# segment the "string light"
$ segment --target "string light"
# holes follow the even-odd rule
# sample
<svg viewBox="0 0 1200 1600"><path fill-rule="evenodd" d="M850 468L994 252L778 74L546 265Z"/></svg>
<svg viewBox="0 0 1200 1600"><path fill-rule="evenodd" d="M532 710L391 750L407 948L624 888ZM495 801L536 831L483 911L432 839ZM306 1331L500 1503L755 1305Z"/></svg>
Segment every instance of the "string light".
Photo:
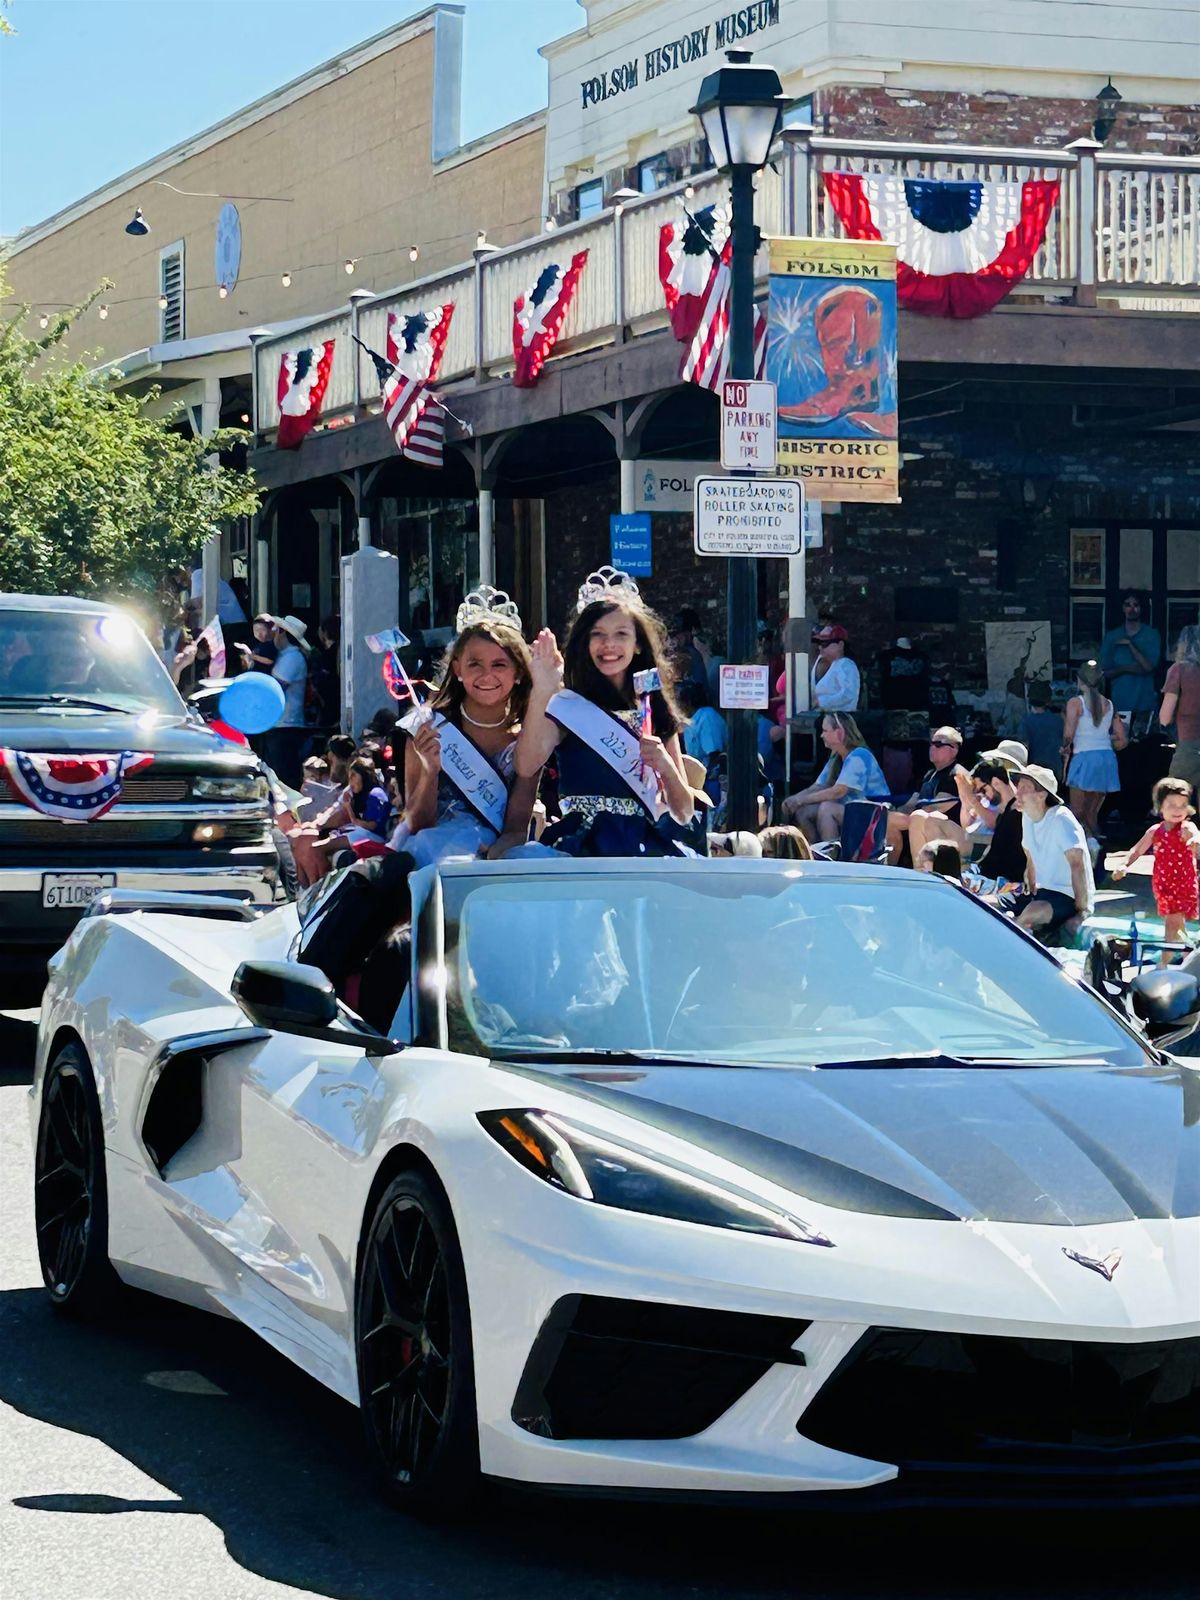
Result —
<svg viewBox="0 0 1200 1600"><path fill-rule="evenodd" d="M160 294L158 301L158 308L165 311L169 305L168 297L164 294Z"/></svg>
<svg viewBox="0 0 1200 1600"><path fill-rule="evenodd" d="M249 412L242 412L240 415L240 420L242 424L249 424L250 420Z"/></svg>
<svg viewBox="0 0 1200 1600"><path fill-rule="evenodd" d="M694 197L695 191L694 186L688 183L683 190L684 197L690 199Z"/></svg>
<svg viewBox="0 0 1200 1600"><path fill-rule="evenodd" d="M408 255L411 262L416 262L419 257L419 248L416 244L409 247Z"/></svg>
<svg viewBox="0 0 1200 1600"><path fill-rule="evenodd" d="M553 231L557 225L556 219L551 215L547 215L544 219L544 227L546 231Z"/></svg>
<svg viewBox="0 0 1200 1600"><path fill-rule="evenodd" d="M40 316L39 321L40 326L43 330L48 327L49 319L48 314L44 313Z"/></svg>
<svg viewBox="0 0 1200 1600"><path fill-rule="evenodd" d="M223 284L219 286L218 292L221 299L227 299L229 291L226 285Z"/></svg>
<svg viewBox="0 0 1200 1600"><path fill-rule="evenodd" d="M284 288L290 288L292 283L292 276L289 270L285 269L281 277L281 283Z"/></svg>
<svg viewBox="0 0 1200 1600"><path fill-rule="evenodd" d="M344 270L347 275L353 275L357 263L356 258L347 258L344 263Z"/></svg>
<svg viewBox="0 0 1200 1600"><path fill-rule="evenodd" d="M101 304L99 307L99 316L101 320L106 320L109 314L109 308L107 304Z"/></svg>

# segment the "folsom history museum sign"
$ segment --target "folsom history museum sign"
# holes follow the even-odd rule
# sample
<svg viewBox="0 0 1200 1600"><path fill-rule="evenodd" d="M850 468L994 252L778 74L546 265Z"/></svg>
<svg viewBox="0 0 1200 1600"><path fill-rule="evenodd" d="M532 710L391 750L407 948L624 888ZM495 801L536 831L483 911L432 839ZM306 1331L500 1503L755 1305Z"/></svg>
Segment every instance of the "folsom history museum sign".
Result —
<svg viewBox="0 0 1200 1600"><path fill-rule="evenodd" d="M647 48L579 83L583 109L603 102L690 65L704 61L708 56L742 44L763 30L779 24L781 0L754 0L754 2L723 14L674 38L656 41Z"/></svg>
<svg viewBox="0 0 1200 1600"><path fill-rule="evenodd" d="M803 479L807 496L816 500L898 503L897 311L895 246L880 242L775 238L770 241L767 377L778 390L778 472Z"/></svg>

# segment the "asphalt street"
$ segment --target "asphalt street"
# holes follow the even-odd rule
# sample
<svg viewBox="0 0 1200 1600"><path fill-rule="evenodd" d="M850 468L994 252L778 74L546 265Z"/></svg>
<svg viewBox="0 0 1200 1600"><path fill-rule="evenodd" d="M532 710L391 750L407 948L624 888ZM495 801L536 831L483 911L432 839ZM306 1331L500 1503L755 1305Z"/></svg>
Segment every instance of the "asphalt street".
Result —
<svg viewBox="0 0 1200 1600"><path fill-rule="evenodd" d="M292 1595L367 1600L436 1596L524 1600L668 1600L688 1596L954 1600L961 1596L1136 1597L1140 1600L1184 1600L1195 1595L1194 1533L1184 1534L1193 1518L1141 1512L1101 1518L1078 1512L1027 1515L945 1512L887 1516L648 1506L504 1494L467 1527L448 1530L407 1519L379 1501L362 1459L357 1414L234 1324L137 1295L113 1324L88 1328L57 1317L42 1297L34 1248L26 1089L30 1080L35 1020L24 1013L0 1015L0 1596L12 1600L255 1600Z"/></svg>

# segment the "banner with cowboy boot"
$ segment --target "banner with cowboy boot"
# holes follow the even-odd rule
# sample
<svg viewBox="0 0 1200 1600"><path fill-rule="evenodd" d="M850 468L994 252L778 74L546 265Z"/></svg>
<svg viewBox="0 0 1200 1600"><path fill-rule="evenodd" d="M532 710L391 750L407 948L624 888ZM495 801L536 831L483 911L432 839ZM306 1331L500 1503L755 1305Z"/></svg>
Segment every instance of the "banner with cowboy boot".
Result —
<svg viewBox="0 0 1200 1600"><path fill-rule="evenodd" d="M778 467L781 474L803 478L807 497L813 500L899 502L896 248L881 242L776 238L770 241L770 281L766 377L778 387Z"/></svg>

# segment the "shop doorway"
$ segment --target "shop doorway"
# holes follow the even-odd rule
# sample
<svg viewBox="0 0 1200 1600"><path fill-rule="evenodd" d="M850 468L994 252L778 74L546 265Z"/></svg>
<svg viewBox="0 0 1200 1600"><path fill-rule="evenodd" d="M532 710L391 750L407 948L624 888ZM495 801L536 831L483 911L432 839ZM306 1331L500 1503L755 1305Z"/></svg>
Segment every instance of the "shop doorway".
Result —
<svg viewBox="0 0 1200 1600"><path fill-rule="evenodd" d="M1105 632L1120 625L1122 596L1132 589L1143 600L1143 621L1156 629L1162 637L1164 660L1169 662L1182 627L1200 623L1200 525L1159 519L1137 523L1111 522L1070 529L1070 593L1069 652L1072 665L1098 656Z"/></svg>

